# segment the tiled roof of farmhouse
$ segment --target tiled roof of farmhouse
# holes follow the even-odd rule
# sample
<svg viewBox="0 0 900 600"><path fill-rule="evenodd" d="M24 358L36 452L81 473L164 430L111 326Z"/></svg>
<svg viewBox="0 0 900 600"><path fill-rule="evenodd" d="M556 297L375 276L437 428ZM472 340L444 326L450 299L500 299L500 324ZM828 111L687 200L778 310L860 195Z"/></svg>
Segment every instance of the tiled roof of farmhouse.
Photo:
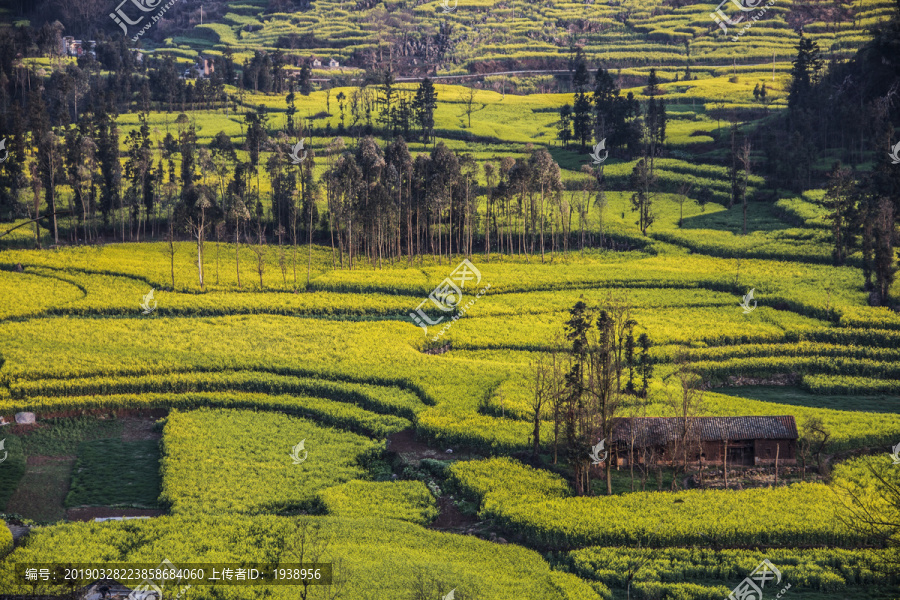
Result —
<svg viewBox="0 0 900 600"><path fill-rule="evenodd" d="M698 430L701 441L768 439L798 439L798 434L794 416L782 416L705 417L694 417L689 420L691 429L689 437L696 439ZM614 442L631 443L633 427L636 446L665 445L682 437L683 418L650 417L649 418L623 418L615 425L612 437Z"/></svg>

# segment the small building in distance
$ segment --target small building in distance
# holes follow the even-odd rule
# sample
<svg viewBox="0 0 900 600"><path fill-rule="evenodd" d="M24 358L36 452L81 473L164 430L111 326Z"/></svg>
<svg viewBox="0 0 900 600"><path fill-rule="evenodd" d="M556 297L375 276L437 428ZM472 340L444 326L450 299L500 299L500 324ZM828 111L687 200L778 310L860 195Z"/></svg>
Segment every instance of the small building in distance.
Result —
<svg viewBox="0 0 900 600"><path fill-rule="evenodd" d="M335 68L339 68L340 64L338 64L340 63L333 58L329 60L329 68L333 69Z"/></svg>
<svg viewBox="0 0 900 600"><path fill-rule="evenodd" d="M199 78L207 78L214 73L214 63L213 59L204 57L201 55L196 63L184 71L183 76L184 78L191 77L191 70L196 70Z"/></svg>
<svg viewBox="0 0 900 600"><path fill-rule="evenodd" d="M322 66L322 62L317 58L313 58L311 65L314 68L319 68Z"/></svg>
<svg viewBox="0 0 900 600"><path fill-rule="evenodd" d="M615 465L628 465L631 458L638 464L646 462L679 463L684 462L684 446L688 449L687 458L688 464L723 464L727 452L727 465L732 466L761 466L774 464L777 458L779 464L796 464L798 434L794 416L693 417L687 419L687 428L683 418L654 417L618 419L614 426L610 448Z"/></svg>
<svg viewBox="0 0 900 600"><path fill-rule="evenodd" d="M62 37L63 54L70 56L79 57L88 54L96 56L95 52L96 42L93 40L78 40L71 36Z"/></svg>
<svg viewBox="0 0 900 600"><path fill-rule="evenodd" d="M198 60L196 66L202 77L208 77L214 73L214 61L210 58L204 57L201 55Z"/></svg>

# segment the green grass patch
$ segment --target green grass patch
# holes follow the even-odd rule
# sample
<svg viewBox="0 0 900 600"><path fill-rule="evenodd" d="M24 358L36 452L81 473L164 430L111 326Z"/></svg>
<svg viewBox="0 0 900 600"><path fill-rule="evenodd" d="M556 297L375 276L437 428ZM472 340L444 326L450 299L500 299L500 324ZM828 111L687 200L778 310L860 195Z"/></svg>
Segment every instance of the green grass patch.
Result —
<svg viewBox="0 0 900 600"><path fill-rule="evenodd" d="M108 439L81 443L69 493L65 500L65 507L86 506L132 506L146 508L156 508L160 489L159 464L159 448L157 440L144 440L127 442L117 439Z"/></svg>
<svg viewBox="0 0 900 600"><path fill-rule="evenodd" d="M25 518L44 523L60 521L65 518L64 500L69 486L74 460L66 458L46 459L37 464L29 464L15 491L7 504L7 512L20 515Z"/></svg>
<svg viewBox="0 0 900 600"><path fill-rule="evenodd" d="M0 510L5 510L6 505L13 494L26 469L26 461L21 442L17 436L8 435L0 438L4 448L0 452L0 458L6 457L0 465Z"/></svg>
<svg viewBox="0 0 900 600"><path fill-rule="evenodd" d="M122 436L122 424L114 419L100 419L89 417L72 418L50 419L39 421L40 427L26 435L20 437L26 456L74 456L82 442Z"/></svg>

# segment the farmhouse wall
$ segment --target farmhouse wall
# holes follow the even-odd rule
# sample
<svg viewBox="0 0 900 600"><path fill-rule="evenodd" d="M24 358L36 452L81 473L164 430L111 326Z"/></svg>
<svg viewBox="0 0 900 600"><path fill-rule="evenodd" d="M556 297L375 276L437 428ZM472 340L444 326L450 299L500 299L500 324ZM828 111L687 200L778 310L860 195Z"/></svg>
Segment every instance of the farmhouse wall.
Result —
<svg viewBox="0 0 900 600"><path fill-rule="evenodd" d="M777 451L778 463L788 465L797 463L795 440L785 439L775 440L729 440L727 445L728 451L728 464L733 466L774 465ZM699 464L701 457L703 465L714 464L723 464L726 445L723 440L707 440L700 444L702 457L698 451L697 443L694 441L688 453L689 464ZM663 448L658 446L653 453L653 460L665 464L681 463L684 451L672 443ZM613 451L615 464L619 466L629 466L630 447L626 446ZM636 465L644 462L644 448L634 447L634 458ZM648 460L651 454L649 448L646 453Z"/></svg>
<svg viewBox="0 0 900 600"><path fill-rule="evenodd" d="M774 464L777 455L778 463L795 464L797 458L795 441L782 439L780 440L755 440L755 444L754 455L756 459L756 464Z"/></svg>

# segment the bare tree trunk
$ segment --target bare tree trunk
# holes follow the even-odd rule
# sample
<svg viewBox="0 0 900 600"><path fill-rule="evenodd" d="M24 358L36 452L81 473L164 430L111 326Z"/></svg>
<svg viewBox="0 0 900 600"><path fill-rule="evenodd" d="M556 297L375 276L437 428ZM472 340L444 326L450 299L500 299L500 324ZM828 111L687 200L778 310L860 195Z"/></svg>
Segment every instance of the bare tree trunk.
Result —
<svg viewBox="0 0 900 600"><path fill-rule="evenodd" d="M631 491L634 492L635 491L634 486L634 444L635 442L634 435L632 435L629 454L629 461L631 484ZM632 429L633 432L633 426Z"/></svg>
<svg viewBox="0 0 900 600"><path fill-rule="evenodd" d="M412 175L411 171L407 179L408 184L407 191L407 202L408 204L406 213L407 217L407 251L408 255L407 260L408 265L412 265L413 255L412 212L411 183Z"/></svg>
<svg viewBox="0 0 900 600"><path fill-rule="evenodd" d="M217 232L216 249L216 285L219 286L219 264L220 246L220 242L219 235Z"/></svg>
<svg viewBox="0 0 900 600"><path fill-rule="evenodd" d="M448 234L448 264L451 264L453 259L452 256L452 246L453 248L452 239L453 227L452 192L452 185L448 195L449 201L449 211Z"/></svg>
<svg viewBox="0 0 900 600"><path fill-rule="evenodd" d="M780 444L776 444L776 449L775 468L774 483L774 487L777 487L778 479L778 464L780 448Z"/></svg>
<svg viewBox="0 0 900 600"><path fill-rule="evenodd" d="M171 219L170 217L169 224L169 229L168 240L170 260L171 291L175 292L174 256L175 254L174 237L174 233L172 225Z"/></svg>
<svg viewBox="0 0 900 600"><path fill-rule="evenodd" d="M82 224L83 231L85 238L85 243L89 243L90 235L87 223L87 207L85 201L84 194L82 194L81 197L82 211L83 215Z"/></svg>
<svg viewBox="0 0 900 600"><path fill-rule="evenodd" d="M544 186L542 182L541 193L541 198L540 209L541 213L540 226L540 240L541 258L541 262L544 263L544 241L545 233L544 235L545 221L544 196Z"/></svg>
<svg viewBox="0 0 900 600"><path fill-rule="evenodd" d="M724 484L724 488L727 489L728 487L727 459L728 441L727 438L724 442L723 468Z"/></svg>
<svg viewBox="0 0 900 600"><path fill-rule="evenodd" d="M308 264L307 277L306 288L308 292L310 285L311 263L312 239L313 215L313 208L312 199L310 199L310 204L309 208L310 218L308 233Z"/></svg>
<svg viewBox="0 0 900 600"><path fill-rule="evenodd" d="M607 495L612 495L611 480L611 474L612 458L611 451L607 458L606 463L606 475L607 491Z"/></svg>
<svg viewBox="0 0 900 600"><path fill-rule="evenodd" d="M239 221L236 221L235 236L236 258L236 266L237 284L240 290L241 286L240 272L239 251L239 242L240 236L239 225L240 227Z"/></svg>
<svg viewBox="0 0 900 600"><path fill-rule="evenodd" d="M200 288L203 289L204 287L203 271L202 248L201 242L202 240L202 234L198 228L197 239L198 272Z"/></svg>

